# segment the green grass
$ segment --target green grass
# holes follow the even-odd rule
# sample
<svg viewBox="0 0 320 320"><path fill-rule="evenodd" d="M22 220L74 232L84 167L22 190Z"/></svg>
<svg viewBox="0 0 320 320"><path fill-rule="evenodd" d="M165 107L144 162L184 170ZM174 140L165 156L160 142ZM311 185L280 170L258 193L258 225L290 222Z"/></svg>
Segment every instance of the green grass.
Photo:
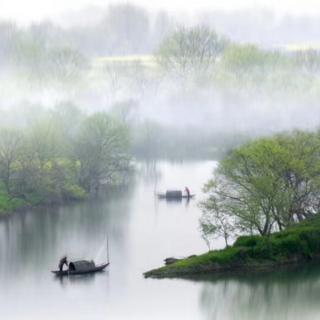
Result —
<svg viewBox="0 0 320 320"><path fill-rule="evenodd" d="M242 236L237 239L232 247L221 250L212 251L201 255L180 260L173 264L144 273L146 277L159 277L184 276L212 272L225 272L255 269L264 269L267 267L274 267L279 265L312 260L320 254L320 215L311 219L295 225L281 232L274 233L269 237L255 236Z"/></svg>

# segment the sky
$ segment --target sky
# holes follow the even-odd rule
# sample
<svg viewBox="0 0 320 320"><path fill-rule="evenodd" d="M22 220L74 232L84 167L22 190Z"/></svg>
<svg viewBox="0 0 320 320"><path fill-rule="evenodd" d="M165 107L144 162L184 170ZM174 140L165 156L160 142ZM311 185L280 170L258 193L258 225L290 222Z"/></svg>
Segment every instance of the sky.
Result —
<svg viewBox="0 0 320 320"><path fill-rule="evenodd" d="M47 19L55 19L61 14L74 11L78 11L89 6L107 6L112 3L124 3L128 2L143 6L150 10L155 9L165 9L169 11L180 12L190 11L189 12L208 9L218 9L228 11L251 7L273 9L276 13L283 14L289 13L294 15L307 14L309 15L320 14L320 0L198 0L194 1L188 0L163 0L159 1L145 0L120 1L102 0L0 0L0 19L13 20L19 23L24 24Z"/></svg>

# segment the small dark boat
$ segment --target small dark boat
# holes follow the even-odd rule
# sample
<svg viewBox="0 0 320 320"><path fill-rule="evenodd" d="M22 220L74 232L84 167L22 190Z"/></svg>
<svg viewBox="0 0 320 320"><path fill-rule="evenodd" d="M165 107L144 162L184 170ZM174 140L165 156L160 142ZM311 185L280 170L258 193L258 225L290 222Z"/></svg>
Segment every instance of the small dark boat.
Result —
<svg viewBox="0 0 320 320"><path fill-rule="evenodd" d="M166 193L157 195L159 199L176 200L186 199L190 199L196 196L194 195L196 194L185 195L179 190L172 190L170 191L166 191Z"/></svg>
<svg viewBox="0 0 320 320"><path fill-rule="evenodd" d="M53 273L57 276L66 276L79 275L90 274L98 272L102 272L110 263L109 256L109 252L108 235L106 239L107 249L107 262L103 264L99 265L96 266L94 261L92 259L91 261L85 260L71 261L68 265L67 262L67 258L65 256L61 261L60 259L60 264L62 260L68 266L68 270L61 270L63 271L58 270L50 271Z"/></svg>
<svg viewBox="0 0 320 320"><path fill-rule="evenodd" d="M56 270L51 272L58 276L62 276L77 275L93 273L100 272L104 270L109 264L109 262L101 265L96 266L94 262L85 260L82 260L78 261L74 261L69 263L68 270L62 270L64 271Z"/></svg>

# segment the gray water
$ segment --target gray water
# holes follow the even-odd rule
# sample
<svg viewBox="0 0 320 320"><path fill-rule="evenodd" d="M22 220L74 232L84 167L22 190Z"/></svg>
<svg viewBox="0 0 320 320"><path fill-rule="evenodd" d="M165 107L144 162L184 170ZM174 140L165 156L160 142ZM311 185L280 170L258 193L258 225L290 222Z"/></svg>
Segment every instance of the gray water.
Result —
<svg viewBox="0 0 320 320"><path fill-rule="evenodd" d="M271 274L231 277L210 277L194 280L167 279L163 280L144 279L141 273L163 264L163 259L170 256L185 256L207 250L198 230L198 219L201 213L196 203L202 198L201 188L210 175L216 163L212 162L192 162L176 163L163 162L152 165L137 164L137 174L132 186L103 196L95 200L48 209L39 209L13 215L0 221L0 319L78 319L229 319L291 319L320 319L320 268L315 265L292 271L283 271ZM55 268L60 257L65 254L74 259L95 259L96 263L103 263L107 258L105 242L107 233L109 238L111 264L106 272L91 276L57 279L49 271ZM197 199L189 202L169 202L157 200L154 193L169 188L183 189L186 185L197 194ZM218 249L223 246L223 241L217 240L214 245Z"/></svg>

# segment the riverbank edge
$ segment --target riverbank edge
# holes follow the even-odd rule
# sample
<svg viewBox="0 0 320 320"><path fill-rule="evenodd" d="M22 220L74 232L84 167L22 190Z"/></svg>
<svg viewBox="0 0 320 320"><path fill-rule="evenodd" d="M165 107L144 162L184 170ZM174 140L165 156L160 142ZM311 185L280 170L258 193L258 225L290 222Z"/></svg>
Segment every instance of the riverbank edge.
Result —
<svg viewBox="0 0 320 320"><path fill-rule="evenodd" d="M72 204L78 203L86 201L89 197L87 194L85 197L76 199L70 199L66 200L47 203L32 204L28 203L18 207L11 210L8 210L0 211L0 220L5 219L13 215L14 214L24 213L30 210L39 209L44 209L56 207L63 205Z"/></svg>
<svg viewBox="0 0 320 320"><path fill-rule="evenodd" d="M0 218L7 217L15 213L28 211L37 208L46 207L50 207L75 202L82 201L88 198L89 195L84 189L77 185L74 185L72 189L66 190L64 194L49 194L46 196L40 195L36 193L31 193L24 197L15 196L8 193L8 192L2 183L0 181Z"/></svg>
<svg viewBox="0 0 320 320"><path fill-rule="evenodd" d="M180 278L193 277L198 275L219 274L244 274L248 273L272 271L282 267L302 265L312 261L320 260L320 214L315 217L297 224L283 231L271 234L268 238L256 235L250 236L240 236L231 247L220 250L211 251L198 256L194 255L159 268L148 271L143 274L145 278L165 278L182 277Z"/></svg>
<svg viewBox="0 0 320 320"><path fill-rule="evenodd" d="M83 191L83 193L79 196L74 196L67 198L47 201L43 201L35 203L23 201L21 204L11 209L6 209L4 210L0 208L0 220L7 218L14 214L24 213L30 210L43 208L44 209L62 206L63 205L70 205L90 201L94 199L99 198L99 194L91 194L87 192ZM120 188L127 187L127 183L122 185L102 185L101 191L104 195ZM17 200L22 200L17 198L13 198Z"/></svg>
<svg viewBox="0 0 320 320"><path fill-rule="evenodd" d="M293 257L292 259L284 260L280 262L268 261L256 263L222 265L217 263L213 264L203 265L196 267L182 269L180 268L174 268L174 266L166 266L148 271L142 275L146 278L162 279L167 278L183 278L187 279L195 278L200 276L217 275L243 275L259 273L266 273L275 271L279 271L279 269L284 269L293 268L301 266L314 262L320 262L320 253L311 259L307 259L303 257Z"/></svg>

